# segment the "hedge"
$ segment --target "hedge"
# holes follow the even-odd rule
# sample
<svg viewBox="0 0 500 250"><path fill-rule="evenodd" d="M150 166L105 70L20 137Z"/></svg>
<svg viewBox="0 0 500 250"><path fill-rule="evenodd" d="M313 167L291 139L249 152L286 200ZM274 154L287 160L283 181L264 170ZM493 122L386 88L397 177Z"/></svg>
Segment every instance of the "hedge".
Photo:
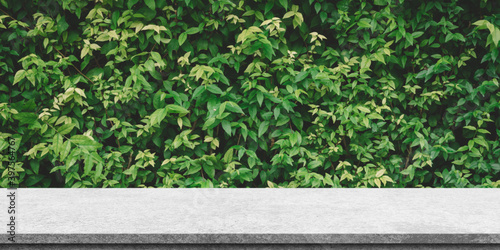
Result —
<svg viewBox="0 0 500 250"><path fill-rule="evenodd" d="M283 0L208 0L129 0L0 0L0 116L1 186L40 187L371 187L500 187L500 106L499 77L500 5L499 1L422 1L384 0L365 1Z"/></svg>

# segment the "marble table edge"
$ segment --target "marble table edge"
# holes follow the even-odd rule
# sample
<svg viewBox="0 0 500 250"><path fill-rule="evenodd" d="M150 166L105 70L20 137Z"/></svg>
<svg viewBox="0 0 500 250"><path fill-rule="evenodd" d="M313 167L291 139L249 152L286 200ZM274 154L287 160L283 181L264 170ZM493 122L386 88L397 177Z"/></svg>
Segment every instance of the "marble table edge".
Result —
<svg viewBox="0 0 500 250"><path fill-rule="evenodd" d="M15 243L8 241L9 235L3 234L0 244L109 244L491 244L500 245L500 234L16 234L15 238Z"/></svg>

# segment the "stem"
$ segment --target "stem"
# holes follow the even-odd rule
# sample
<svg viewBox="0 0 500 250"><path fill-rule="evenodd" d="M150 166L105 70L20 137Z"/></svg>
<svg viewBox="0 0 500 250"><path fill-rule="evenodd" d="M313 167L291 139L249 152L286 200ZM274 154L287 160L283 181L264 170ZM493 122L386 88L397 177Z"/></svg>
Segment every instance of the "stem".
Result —
<svg viewBox="0 0 500 250"><path fill-rule="evenodd" d="M412 148L410 147L408 155L406 159L405 168L403 170L407 168L408 166L409 160L412 153Z"/></svg>
<svg viewBox="0 0 500 250"><path fill-rule="evenodd" d="M131 165L133 152L131 152L129 158L127 169L130 168Z"/></svg>

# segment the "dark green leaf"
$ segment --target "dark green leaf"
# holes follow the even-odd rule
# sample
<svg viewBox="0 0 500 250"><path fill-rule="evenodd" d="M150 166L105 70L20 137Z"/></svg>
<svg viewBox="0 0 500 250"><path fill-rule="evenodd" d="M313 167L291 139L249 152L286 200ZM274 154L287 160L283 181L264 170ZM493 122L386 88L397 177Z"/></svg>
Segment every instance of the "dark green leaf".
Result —
<svg viewBox="0 0 500 250"><path fill-rule="evenodd" d="M145 3L148 7L149 8L152 10L155 10L156 6L155 4L155 0L145 0Z"/></svg>

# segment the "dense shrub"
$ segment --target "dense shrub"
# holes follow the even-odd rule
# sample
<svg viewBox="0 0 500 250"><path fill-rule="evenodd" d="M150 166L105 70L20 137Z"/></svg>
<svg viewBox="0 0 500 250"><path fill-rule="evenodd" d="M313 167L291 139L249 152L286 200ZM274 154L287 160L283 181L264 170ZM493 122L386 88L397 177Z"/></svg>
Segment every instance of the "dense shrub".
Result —
<svg viewBox="0 0 500 250"><path fill-rule="evenodd" d="M365 1L287 0L249 1L227 0L218 1L108 0L87 1L73 0L0 0L0 120L2 124L0 136L2 187L8 187L9 166L15 166L20 187L498 187L500 183L500 105L499 78L500 5L499 1L399 1L383 0Z"/></svg>

